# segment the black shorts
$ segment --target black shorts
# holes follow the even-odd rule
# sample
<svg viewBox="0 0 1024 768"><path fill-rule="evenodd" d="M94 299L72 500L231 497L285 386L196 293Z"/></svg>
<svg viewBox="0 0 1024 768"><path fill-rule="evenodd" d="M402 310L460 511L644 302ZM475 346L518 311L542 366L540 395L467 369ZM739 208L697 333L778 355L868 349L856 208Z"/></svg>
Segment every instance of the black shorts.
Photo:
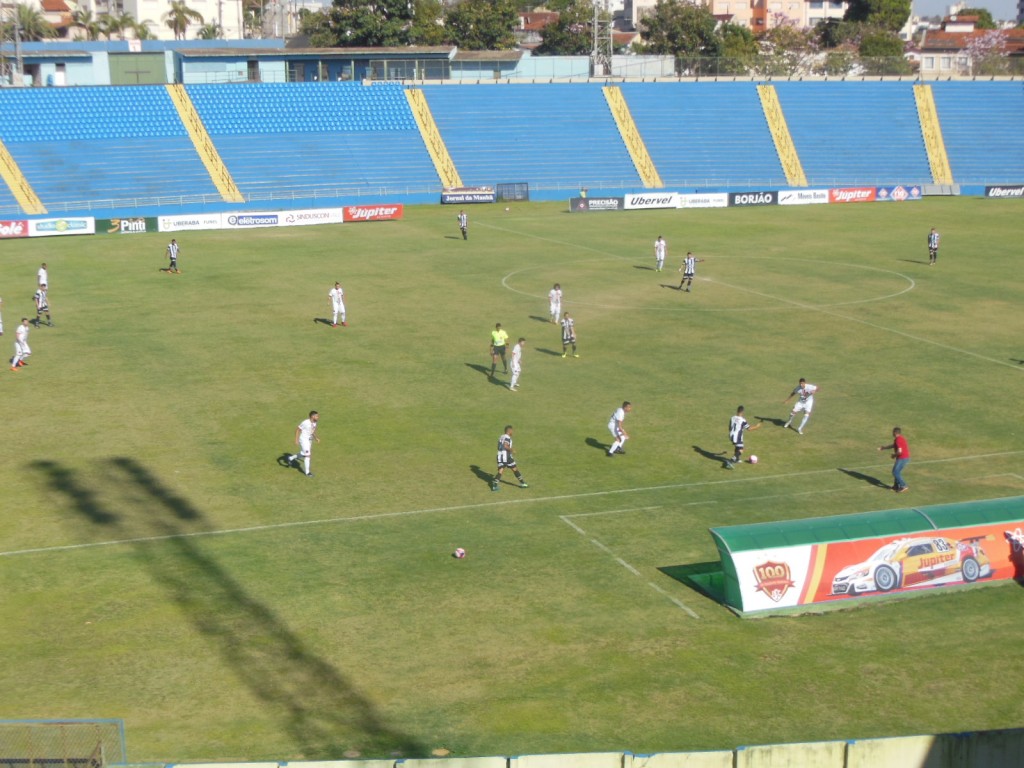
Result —
<svg viewBox="0 0 1024 768"><path fill-rule="evenodd" d="M493 346L493 355L502 357L504 360L506 351L506 346Z"/></svg>

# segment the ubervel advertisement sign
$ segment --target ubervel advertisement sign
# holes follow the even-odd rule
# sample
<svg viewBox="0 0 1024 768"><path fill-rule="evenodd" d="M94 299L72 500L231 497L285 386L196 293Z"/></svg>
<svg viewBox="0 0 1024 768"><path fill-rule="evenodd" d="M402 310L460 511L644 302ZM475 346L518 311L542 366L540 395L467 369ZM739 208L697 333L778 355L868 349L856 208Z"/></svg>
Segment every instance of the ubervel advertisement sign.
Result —
<svg viewBox="0 0 1024 768"><path fill-rule="evenodd" d="M624 206L625 210L654 209L675 208L679 207L678 200L678 193L670 192L672 193L637 193L626 195L624 201Z"/></svg>
<svg viewBox="0 0 1024 768"><path fill-rule="evenodd" d="M997 186L986 186L985 191L985 197L990 198L1020 198L1024 199L1024 185L1001 185Z"/></svg>
<svg viewBox="0 0 1024 768"><path fill-rule="evenodd" d="M756 192L729 193L728 204L731 207L741 207L775 205L778 204L778 191L758 191Z"/></svg>
<svg viewBox="0 0 1024 768"><path fill-rule="evenodd" d="M570 212L577 212L600 211L619 211L624 209L624 198L620 197L603 197L587 198L578 197L570 199Z"/></svg>

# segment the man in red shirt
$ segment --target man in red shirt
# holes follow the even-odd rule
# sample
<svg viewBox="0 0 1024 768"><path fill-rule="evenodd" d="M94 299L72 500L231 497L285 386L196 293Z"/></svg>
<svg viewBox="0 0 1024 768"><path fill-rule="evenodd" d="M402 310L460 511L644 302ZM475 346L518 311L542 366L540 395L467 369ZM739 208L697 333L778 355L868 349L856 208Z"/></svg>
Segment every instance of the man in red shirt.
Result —
<svg viewBox="0 0 1024 768"><path fill-rule="evenodd" d="M880 446L878 450L891 450L894 461L892 472L894 479L893 490L898 493L906 492L909 488L904 481L902 475L903 470L910 460L910 453L908 444L899 427L895 427L892 432L893 440L891 444Z"/></svg>

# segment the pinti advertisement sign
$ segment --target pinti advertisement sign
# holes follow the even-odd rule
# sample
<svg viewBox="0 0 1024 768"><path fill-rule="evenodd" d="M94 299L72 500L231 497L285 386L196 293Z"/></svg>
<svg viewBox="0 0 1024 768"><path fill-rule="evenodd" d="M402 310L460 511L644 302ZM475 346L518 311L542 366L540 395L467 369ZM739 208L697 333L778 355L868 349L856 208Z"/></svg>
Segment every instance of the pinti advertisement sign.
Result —
<svg viewBox="0 0 1024 768"><path fill-rule="evenodd" d="M135 217L133 218L117 218L97 221L97 232L111 234L141 234L158 231L157 218Z"/></svg>

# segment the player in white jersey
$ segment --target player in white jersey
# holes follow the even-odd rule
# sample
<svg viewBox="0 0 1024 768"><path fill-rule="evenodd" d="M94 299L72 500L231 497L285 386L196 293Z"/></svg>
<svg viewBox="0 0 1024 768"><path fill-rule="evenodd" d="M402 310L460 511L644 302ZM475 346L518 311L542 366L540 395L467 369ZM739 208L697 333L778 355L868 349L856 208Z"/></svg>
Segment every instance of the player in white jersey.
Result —
<svg viewBox="0 0 1024 768"><path fill-rule="evenodd" d="M41 266L37 272L37 287L40 287L44 285L48 285L48 269L46 263L42 263Z"/></svg>
<svg viewBox="0 0 1024 768"><path fill-rule="evenodd" d="M663 237L660 234L654 243L654 251L656 263L656 272L662 272L667 252L667 244Z"/></svg>
<svg viewBox="0 0 1024 768"><path fill-rule="evenodd" d="M623 423L626 416L632 409L630 401L624 401L620 407L616 409L608 423L608 428L614 439L612 444L606 454L610 457L617 453L625 455L624 444L629 437L624 428Z"/></svg>
<svg viewBox="0 0 1024 768"><path fill-rule="evenodd" d="M297 426L295 434L295 444L299 446L300 450L299 454L290 454L287 458L289 463L294 464L301 455L303 459L304 467L304 473L308 478L313 476L310 470L311 447L313 442L320 442L316 432L319 419L318 411L311 411L308 418L304 420Z"/></svg>
<svg viewBox="0 0 1024 768"><path fill-rule="evenodd" d="M801 422L796 431L802 435L803 429L810 417L814 406L814 395L818 389L817 385L807 383L804 378L800 378L798 384L783 402L787 403L794 397L798 398L784 427L789 428L797 414L802 412L804 414Z"/></svg>
<svg viewBox="0 0 1024 768"><path fill-rule="evenodd" d="M512 436L513 429L512 425L506 425L502 434L499 438L497 450L497 470L492 480L491 491L499 491L502 475L505 469L511 469L518 481L521 488L527 488L528 484L519 470L514 456Z"/></svg>
<svg viewBox="0 0 1024 768"><path fill-rule="evenodd" d="M555 283L548 296L549 300L549 312L550 322L557 324L562 313L561 309L562 297L562 290L559 283Z"/></svg>
<svg viewBox="0 0 1024 768"><path fill-rule="evenodd" d="M683 290L684 284L686 284L685 291L690 292L696 268L696 264L705 260L696 258L692 252L688 252L681 267L680 266L679 272L683 273L683 277L679 286L679 290Z"/></svg>
<svg viewBox="0 0 1024 768"><path fill-rule="evenodd" d="M737 410L736 415L732 416L729 423L729 436L734 448L734 455L732 459L725 462L725 467L729 469L733 469L735 465L742 461L742 455L744 448L744 435L746 431L753 430L759 428L762 424L750 425L746 420L744 414L744 408L741 404Z"/></svg>
<svg viewBox="0 0 1024 768"><path fill-rule="evenodd" d="M565 313L561 321L562 331L562 341L563 351L562 358L566 358L569 346L571 345L573 357L578 359L577 346L577 339L575 330L574 321L567 312Z"/></svg>
<svg viewBox="0 0 1024 768"><path fill-rule="evenodd" d="M468 240L468 215L461 209L456 219L457 220L460 231L464 240Z"/></svg>
<svg viewBox="0 0 1024 768"><path fill-rule="evenodd" d="M179 245L173 237L167 247L166 252L169 259L169 265L166 271L168 273L181 274L177 262L180 250Z"/></svg>
<svg viewBox="0 0 1024 768"><path fill-rule="evenodd" d="M340 285L340 283L336 282L328 295L331 303L333 315L332 316L332 327L337 327L340 315L342 326L347 326L344 299L344 292Z"/></svg>
<svg viewBox="0 0 1024 768"><path fill-rule="evenodd" d="M19 326L17 327L14 346L14 355L11 361L11 370L16 371L21 367L25 365L27 357L31 355L31 350L28 343L29 331L29 318L23 317Z"/></svg>
<svg viewBox="0 0 1024 768"><path fill-rule="evenodd" d="M512 374L509 385L510 391L516 391L518 388L518 383L522 368L522 356L526 341L524 337L520 337L517 343L513 348L511 362L511 370Z"/></svg>

